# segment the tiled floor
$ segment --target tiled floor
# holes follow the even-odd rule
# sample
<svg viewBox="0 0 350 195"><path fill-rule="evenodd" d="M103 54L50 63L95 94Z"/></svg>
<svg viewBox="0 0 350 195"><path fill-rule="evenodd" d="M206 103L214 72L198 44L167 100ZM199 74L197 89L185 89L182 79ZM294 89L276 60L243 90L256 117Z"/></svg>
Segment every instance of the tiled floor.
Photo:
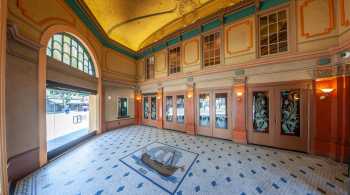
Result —
<svg viewBox="0 0 350 195"><path fill-rule="evenodd" d="M141 126L132 126L103 134L56 160L17 183L15 194L62 195L82 195L127 194L131 195L142 194L152 195L161 194L175 194L179 195L196 194L218 194L222 195L231 194L266 194L270 195L275 194L346 194L346 166L327 159L312 156L299 153L248 145L241 145L228 141L197 136L196 137L171 131ZM140 163L137 159L140 151L150 151L158 147L167 147L177 151L180 157L174 161L178 166L183 165L183 170L178 169L173 178L167 178L158 174Z"/></svg>

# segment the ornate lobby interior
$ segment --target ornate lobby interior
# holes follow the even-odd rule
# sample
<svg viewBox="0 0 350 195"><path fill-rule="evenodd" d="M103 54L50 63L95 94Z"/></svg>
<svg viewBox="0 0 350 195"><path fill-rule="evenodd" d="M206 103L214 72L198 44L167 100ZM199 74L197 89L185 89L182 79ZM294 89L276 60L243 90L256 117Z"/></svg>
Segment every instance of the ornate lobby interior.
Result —
<svg viewBox="0 0 350 195"><path fill-rule="evenodd" d="M350 0L0 0L0 195L112 195L117 194L148 195L252 195L350 195Z"/></svg>

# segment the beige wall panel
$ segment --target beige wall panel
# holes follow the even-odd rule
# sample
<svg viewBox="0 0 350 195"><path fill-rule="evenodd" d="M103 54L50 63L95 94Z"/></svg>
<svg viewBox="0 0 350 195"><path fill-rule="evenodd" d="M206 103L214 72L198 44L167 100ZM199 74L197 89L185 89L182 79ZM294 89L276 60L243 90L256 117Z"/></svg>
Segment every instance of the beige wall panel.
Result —
<svg viewBox="0 0 350 195"><path fill-rule="evenodd" d="M253 17L246 19L238 21L229 25L225 25L224 36L224 42L225 58L228 57L236 56L241 55L246 55L244 54L255 52L255 21Z"/></svg>
<svg viewBox="0 0 350 195"><path fill-rule="evenodd" d="M145 73L144 66L144 58L141 59L136 62L136 67L137 65L136 69L137 69L136 73L136 77L138 81L144 81L145 78L143 77L145 76L144 73Z"/></svg>
<svg viewBox="0 0 350 195"><path fill-rule="evenodd" d="M37 59L38 55L37 51L19 44L11 39L8 39L8 47L6 71L6 118L7 154L9 158L35 148L39 147L38 116L38 72ZM29 58L26 56L32 56Z"/></svg>
<svg viewBox="0 0 350 195"><path fill-rule="evenodd" d="M318 51L324 49L328 49L331 47L337 46L338 44L338 37L336 36L327 38L323 39L320 39L318 40L301 43L297 44L298 52L314 51Z"/></svg>
<svg viewBox="0 0 350 195"><path fill-rule="evenodd" d="M115 87L109 86L105 88L105 121L109 121L118 120L118 97L127 97L128 99L128 114L132 119L134 116L134 89L130 88Z"/></svg>
<svg viewBox="0 0 350 195"><path fill-rule="evenodd" d="M193 67L200 67L201 59L201 47L200 36L196 36L196 37L190 39L183 42L182 45L182 63L184 72L190 72L194 70L195 68Z"/></svg>
<svg viewBox="0 0 350 195"><path fill-rule="evenodd" d="M344 31L348 31L350 28L350 0L338 0L338 23L340 27L339 28L340 33L344 33Z"/></svg>
<svg viewBox="0 0 350 195"><path fill-rule="evenodd" d="M231 71L226 71L228 72L216 73L217 74L204 75L197 77L194 78L194 81L196 85L196 88L217 88L228 87L232 87L233 83L233 77L234 73Z"/></svg>
<svg viewBox="0 0 350 195"><path fill-rule="evenodd" d="M121 54L117 53L112 50L109 49L106 54L106 58L105 71L109 72L109 71L113 72L117 72L126 74L131 75L135 75L136 71L136 61L130 58L126 57Z"/></svg>
<svg viewBox="0 0 350 195"><path fill-rule="evenodd" d="M256 58L256 52L251 52L253 53L247 53L240 55L234 56L227 58L225 58L225 64L227 65L238 64L246 62L253 60L257 59Z"/></svg>
<svg viewBox="0 0 350 195"><path fill-rule="evenodd" d="M299 46L301 49L301 51L312 50L316 50L325 49L334 44L334 39L328 37L336 36L337 34L336 16L334 7L335 5L334 0L301 0L297 2L298 26L298 42L301 43L308 41L321 39L323 43L313 42L309 42L307 46Z"/></svg>
<svg viewBox="0 0 350 195"><path fill-rule="evenodd" d="M167 76L167 49L165 49L160 51L156 53L155 54L155 79Z"/></svg>
<svg viewBox="0 0 350 195"><path fill-rule="evenodd" d="M247 83L263 83L274 82L287 81L300 80L313 79L313 67L316 63L317 59L313 60L308 60L304 61L281 64L268 65L263 67L258 67L250 68L245 70L245 74L248 78Z"/></svg>

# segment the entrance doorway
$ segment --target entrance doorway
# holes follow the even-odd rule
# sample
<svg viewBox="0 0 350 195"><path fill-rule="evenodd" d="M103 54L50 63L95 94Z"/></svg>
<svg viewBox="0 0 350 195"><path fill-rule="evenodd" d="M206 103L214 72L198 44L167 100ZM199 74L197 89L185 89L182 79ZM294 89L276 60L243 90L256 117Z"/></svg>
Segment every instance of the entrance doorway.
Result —
<svg viewBox="0 0 350 195"><path fill-rule="evenodd" d="M152 126L156 127L157 123L157 98L156 94L152 95L144 95L142 99L143 111L142 119L142 123L145 125Z"/></svg>
<svg viewBox="0 0 350 195"><path fill-rule="evenodd" d="M308 93L308 83L304 83L276 85L253 86L248 88L248 143L263 145L286 149L307 152L308 123L307 125L309 100Z"/></svg>
<svg viewBox="0 0 350 195"><path fill-rule="evenodd" d="M66 147L70 147L71 144L76 141L86 137L91 133L91 115L95 111L90 111L94 103L92 103L93 97L94 95L89 92L79 91L67 89L55 88L46 88L46 114L47 150L49 159L61 153L60 151L66 150Z"/></svg>
<svg viewBox="0 0 350 195"><path fill-rule="evenodd" d="M232 116L231 109L232 111L231 102L231 89L210 89L208 90L198 90L197 94L197 117L196 115L197 121L197 134L208 136L226 139L232 139L231 116Z"/></svg>
<svg viewBox="0 0 350 195"><path fill-rule="evenodd" d="M163 105L165 105L164 108L165 117L164 120L164 128L169 129L177 130L181 131L185 131L185 93L183 92L175 92L169 93L169 92L165 94L164 102Z"/></svg>

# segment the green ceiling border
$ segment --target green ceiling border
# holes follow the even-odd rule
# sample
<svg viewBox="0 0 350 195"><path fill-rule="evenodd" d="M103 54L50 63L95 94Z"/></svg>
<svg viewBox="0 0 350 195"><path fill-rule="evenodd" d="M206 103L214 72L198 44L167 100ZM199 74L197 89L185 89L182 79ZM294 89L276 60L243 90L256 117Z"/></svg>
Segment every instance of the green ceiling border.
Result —
<svg viewBox="0 0 350 195"><path fill-rule="evenodd" d="M182 36L182 40L186 40L194 37L200 34L201 33L201 29L199 28L198 28L185 32L183 32L181 36Z"/></svg>
<svg viewBox="0 0 350 195"><path fill-rule="evenodd" d="M290 0L266 0L268 1L261 2L260 6L260 10L265 10L270 8L273 7L286 3L290 2L288 1Z"/></svg>
<svg viewBox="0 0 350 195"><path fill-rule="evenodd" d="M248 7L238 11L224 15L224 24L228 24L236 21L249 16L254 14L256 12L256 8L253 4L253 6Z"/></svg>
<svg viewBox="0 0 350 195"><path fill-rule="evenodd" d="M222 24L222 20L220 19L216 19L212 21L203 25L202 26L202 32L206 32L216 28L220 26Z"/></svg>
<svg viewBox="0 0 350 195"><path fill-rule="evenodd" d="M104 46L114 50L118 52L128 56L134 59L138 59L139 55L135 52L130 51L124 48L120 45L117 44L119 43L114 43L101 33L99 29L93 21L92 23L92 21L88 15L79 4L78 1L74 0L65 0L65 1L82 21L91 31Z"/></svg>

